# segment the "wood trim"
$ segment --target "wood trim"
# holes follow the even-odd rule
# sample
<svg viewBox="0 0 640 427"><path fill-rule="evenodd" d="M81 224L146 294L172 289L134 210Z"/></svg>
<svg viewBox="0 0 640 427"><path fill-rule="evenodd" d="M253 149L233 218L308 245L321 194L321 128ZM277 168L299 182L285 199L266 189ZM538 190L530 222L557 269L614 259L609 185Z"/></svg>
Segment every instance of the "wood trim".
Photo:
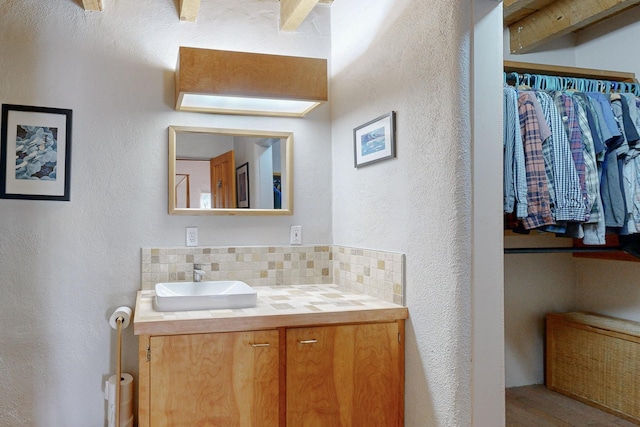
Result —
<svg viewBox="0 0 640 427"><path fill-rule="evenodd" d="M504 72L516 72L520 74L539 74L566 77L573 77L615 81L636 83L636 77L634 73L574 67L531 63L512 61L504 61Z"/></svg>
<svg viewBox="0 0 640 427"><path fill-rule="evenodd" d="M573 257L578 258L585 258L602 259L622 261L640 262L640 258L638 258L622 251L616 252L597 252L575 253L574 252ZM619 243L618 236L614 234L610 234L606 236L606 244L602 247L619 247ZM582 247L595 247L592 245L584 245L580 239L573 239L573 247L579 248Z"/></svg>
<svg viewBox="0 0 640 427"><path fill-rule="evenodd" d="M542 9L556 0L505 0L503 3L503 8L504 24L507 26L512 24L537 11Z"/></svg>
<svg viewBox="0 0 640 427"><path fill-rule="evenodd" d="M139 367L138 378L138 427L150 427L150 415L149 411L150 407L150 389L149 385L150 377L150 365L147 359L147 349L150 344L150 335L141 335L138 339L139 343L138 348L138 363Z"/></svg>
<svg viewBox="0 0 640 427"><path fill-rule="evenodd" d="M280 0L280 31L290 31L288 32L296 31L309 14L318 3L318 0Z"/></svg>
<svg viewBox="0 0 640 427"><path fill-rule="evenodd" d="M134 333L143 335L150 334L173 335L180 334L248 331L270 329L276 329L282 327L307 327L367 323L394 322L408 317L408 310L405 306L395 308L378 308L356 311L316 313L308 313L296 315L288 314L264 316L229 318L193 319L166 320L134 322Z"/></svg>
<svg viewBox="0 0 640 427"><path fill-rule="evenodd" d="M180 0L180 9L179 13L180 21L185 22L196 22L197 17L199 10L201 0Z"/></svg>
<svg viewBox="0 0 640 427"><path fill-rule="evenodd" d="M169 151L168 162L168 214L173 215L202 215L257 216L285 216L293 214L293 172L294 168L293 164L294 158L293 153L294 137L292 132L254 130L244 129L212 128L202 127L168 126ZM177 133L206 133L237 136L273 138L279 138L283 140L286 155L285 166L286 179L283 189L284 195L282 209L245 209L235 208L223 209L177 208L174 202L176 198L175 183L175 164L177 148Z"/></svg>
<svg viewBox="0 0 640 427"><path fill-rule="evenodd" d="M398 319L396 322L398 326L399 341L398 346L398 362L399 388L400 388L398 398L399 400L398 405L399 409L398 416L398 426L404 426L404 407L405 385L405 319Z"/></svg>
<svg viewBox="0 0 640 427"><path fill-rule="evenodd" d="M86 11L102 11L103 9L103 1L101 0L82 0L83 6Z"/></svg>
<svg viewBox="0 0 640 427"><path fill-rule="evenodd" d="M286 334L287 328L283 327L278 329L279 335L279 367L280 371L279 384L279 426L286 426L286 386L287 364L287 347Z"/></svg>

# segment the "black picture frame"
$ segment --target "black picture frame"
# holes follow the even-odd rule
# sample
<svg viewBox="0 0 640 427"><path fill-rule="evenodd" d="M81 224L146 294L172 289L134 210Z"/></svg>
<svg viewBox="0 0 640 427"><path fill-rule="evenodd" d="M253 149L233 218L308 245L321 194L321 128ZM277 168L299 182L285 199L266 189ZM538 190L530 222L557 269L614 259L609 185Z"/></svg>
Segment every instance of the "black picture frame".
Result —
<svg viewBox="0 0 640 427"><path fill-rule="evenodd" d="M248 162L247 162L236 168L236 185L237 189L236 193L237 203L237 208L250 208L250 200L249 173Z"/></svg>
<svg viewBox="0 0 640 427"><path fill-rule="evenodd" d="M0 198L63 201L70 201L72 110L66 109L8 104L2 104L2 122L0 130Z"/></svg>

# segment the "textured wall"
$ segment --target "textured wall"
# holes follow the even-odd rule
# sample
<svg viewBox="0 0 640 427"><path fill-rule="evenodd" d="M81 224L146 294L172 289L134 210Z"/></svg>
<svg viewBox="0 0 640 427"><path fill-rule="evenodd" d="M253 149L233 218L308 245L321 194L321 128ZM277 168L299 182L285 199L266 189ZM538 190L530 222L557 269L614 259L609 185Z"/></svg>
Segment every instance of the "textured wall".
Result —
<svg viewBox="0 0 640 427"><path fill-rule="evenodd" d="M177 112L173 110L173 74L179 45L329 58L329 7L319 7L296 34L278 32L278 1L203 0L197 24L180 23L175 0L104 1L104 12L84 12L78 0L0 1L0 102L73 109L71 202L0 200L0 418L0 425L8 427L88 427L105 425L104 381L115 369L115 333L108 325L109 316L118 305L133 305L140 285L140 247L184 245L185 226L198 225L201 245L267 245L288 244L290 224L302 224L304 244L331 243L330 133L328 104L304 119L264 119ZM294 217L188 217L167 215L168 125L269 129L294 132L295 196ZM124 371L137 372L137 342L130 327L124 334Z"/></svg>
<svg viewBox="0 0 640 427"><path fill-rule="evenodd" d="M358 0L340 0L332 5L332 98L334 243L406 252L406 301L411 316L407 324L406 362L406 426L463 426L471 423L470 392L470 225L471 221L470 178L469 61L470 1L435 0L427 2L403 0L372 0L363 8ZM353 167L353 128L392 110L397 111L397 158L357 169Z"/></svg>
<svg viewBox="0 0 640 427"><path fill-rule="evenodd" d="M542 384L544 380L544 318L548 312L564 312L576 309L576 271L573 257L569 254L513 254L504 256L505 352L506 386L511 387L534 384ZM571 246L570 239L560 239L551 234L533 235L505 236L505 247L536 247Z"/></svg>

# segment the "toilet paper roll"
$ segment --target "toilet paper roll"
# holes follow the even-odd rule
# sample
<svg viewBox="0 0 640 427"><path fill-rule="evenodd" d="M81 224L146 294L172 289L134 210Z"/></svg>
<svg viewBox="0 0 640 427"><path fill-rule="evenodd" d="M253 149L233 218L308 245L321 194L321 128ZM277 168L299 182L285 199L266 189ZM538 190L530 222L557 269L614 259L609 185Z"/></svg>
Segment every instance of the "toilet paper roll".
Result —
<svg viewBox="0 0 640 427"><path fill-rule="evenodd" d="M121 376L120 387L120 423L121 427L132 427L133 411L133 377L127 373L123 373ZM115 427L115 414L116 392L116 386L117 382L116 375L112 375L105 384L105 400L108 400L108 417L109 427Z"/></svg>
<svg viewBox="0 0 640 427"><path fill-rule="evenodd" d="M123 373L121 376L121 388L120 395L121 407L129 401L133 400L133 377L127 373ZM116 381L116 375L112 375L105 384L105 400L115 403Z"/></svg>
<svg viewBox="0 0 640 427"><path fill-rule="evenodd" d="M122 317L123 321L122 326L123 329L129 325L132 313L132 309L126 306L122 306L117 308L111 316L109 321L110 325L113 329L117 329L117 325L116 320L118 317Z"/></svg>

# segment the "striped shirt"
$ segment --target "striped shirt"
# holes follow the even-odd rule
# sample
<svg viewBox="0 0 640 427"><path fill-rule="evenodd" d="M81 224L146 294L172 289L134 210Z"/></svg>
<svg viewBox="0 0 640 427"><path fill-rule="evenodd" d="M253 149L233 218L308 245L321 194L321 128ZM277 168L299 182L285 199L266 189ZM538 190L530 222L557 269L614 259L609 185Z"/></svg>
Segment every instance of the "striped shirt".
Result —
<svg viewBox="0 0 640 427"><path fill-rule="evenodd" d="M581 222L585 221L590 206L587 206L587 194L585 176L585 167L582 138L573 100L570 96L558 91L554 93L554 100L558 109L559 114L562 116L562 120L569 142L572 158L578 175L580 194L580 200L576 202L575 211L572 213L576 216L571 220Z"/></svg>
<svg viewBox="0 0 640 427"><path fill-rule="evenodd" d="M552 166L554 178L555 207L554 212L556 221L583 221L585 217L585 211L578 174L573 161L569 139L565 131L562 118L552 96L545 92L539 92L537 94L545 114L545 118L550 128L552 134L550 144L553 154L553 161Z"/></svg>
<svg viewBox="0 0 640 427"><path fill-rule="evenodd" d="M515 209L517 218L523 218L528 215L527 206L527 187L525 163L524 151L518 113L518 95L516 89L512 87L506 86L503 91L504 111L504 129L503 138L504 160L503 170L504 174L504 185L503 189L504 201L504 212L508 213L512 213Z"/></svg>

